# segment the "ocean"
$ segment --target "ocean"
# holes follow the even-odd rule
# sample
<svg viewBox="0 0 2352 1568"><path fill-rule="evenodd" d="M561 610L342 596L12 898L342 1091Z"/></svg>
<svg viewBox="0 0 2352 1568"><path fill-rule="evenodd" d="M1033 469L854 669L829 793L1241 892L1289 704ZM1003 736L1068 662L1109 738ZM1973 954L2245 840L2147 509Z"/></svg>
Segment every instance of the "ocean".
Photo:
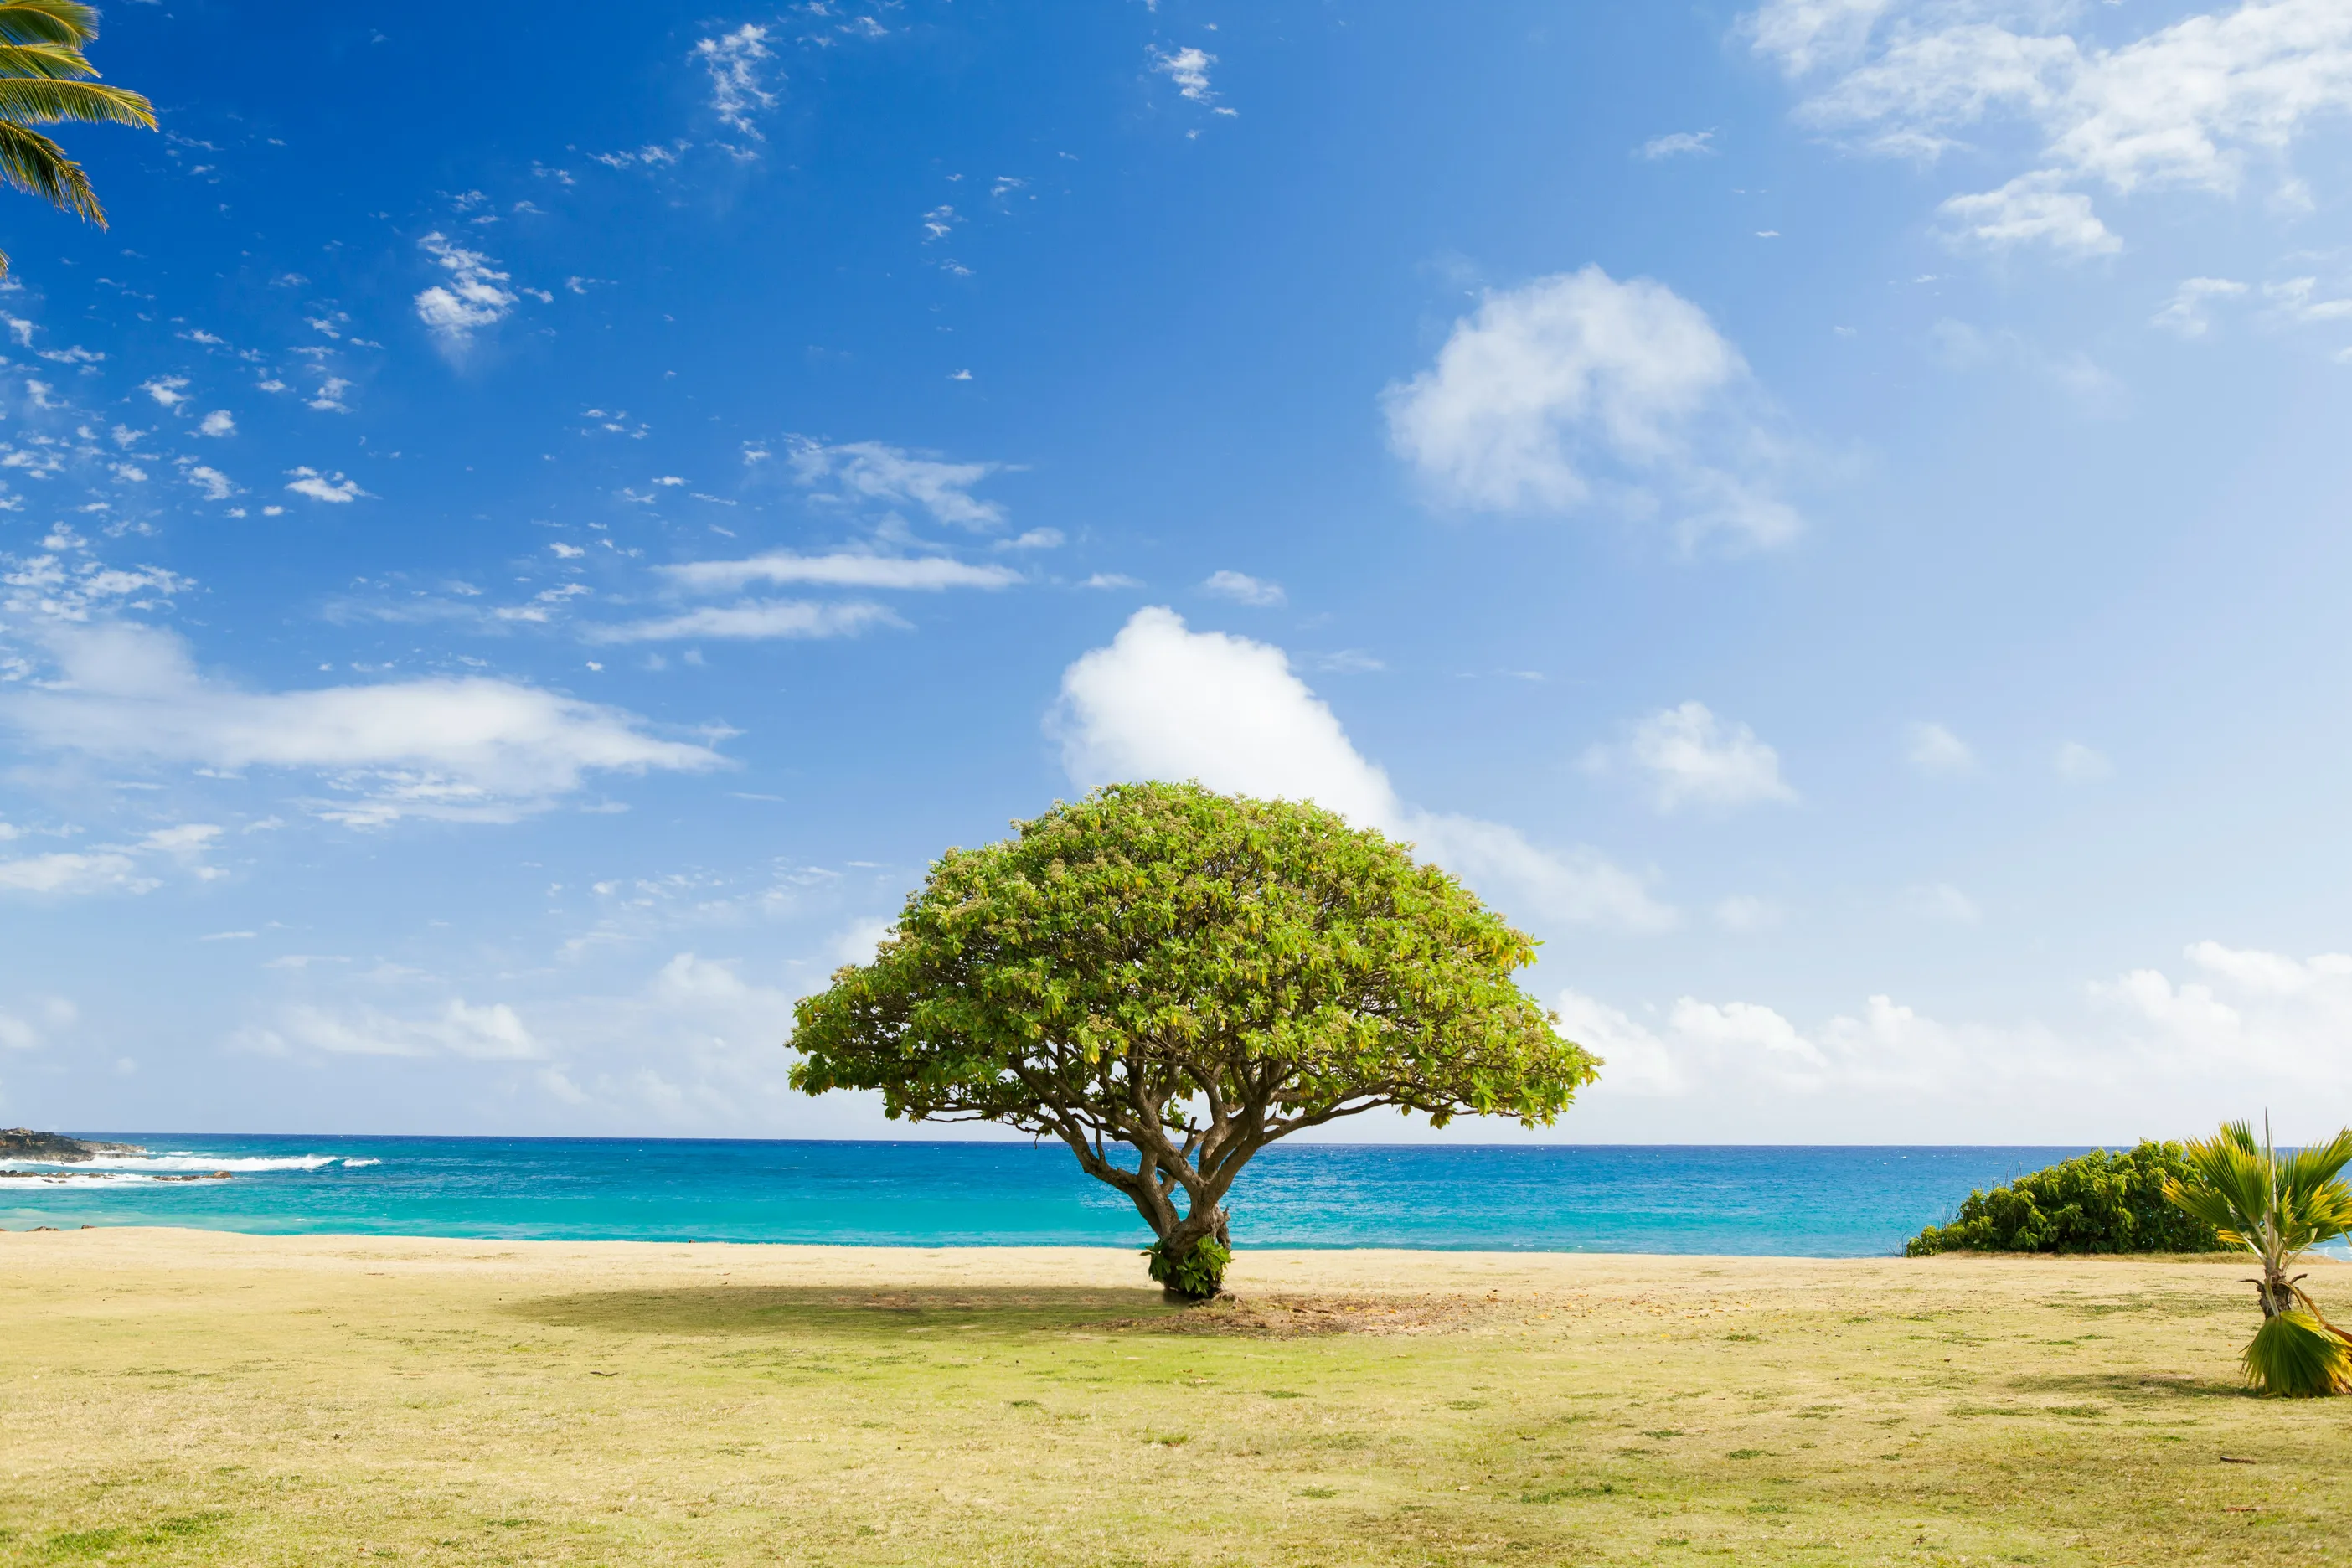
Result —
<svg viewBox="0 0 2352 1568"><path fill-rule="evenodd" d="M0 1226L166 1225L265 1234L359 1234L509 1238L687 1240L908 1246L1058 1245L1140 1247L1150 1237L1124 1198L1084 1175L1061 1146L993 1142L875 1142L250 1136L83 1133L146 1146L151 1153L63 1169L0 1161L21 1174L0 1180ZM1968 1194L2083 1151L2058 1147L1302 1145L1271 1148L1255 1158L1227 1202L1237 1247L1399 1247L1832 1257L1890 1255L1923 1226L1943 1220ZM227 1170L228 1181L155 1178Z"/></svg>

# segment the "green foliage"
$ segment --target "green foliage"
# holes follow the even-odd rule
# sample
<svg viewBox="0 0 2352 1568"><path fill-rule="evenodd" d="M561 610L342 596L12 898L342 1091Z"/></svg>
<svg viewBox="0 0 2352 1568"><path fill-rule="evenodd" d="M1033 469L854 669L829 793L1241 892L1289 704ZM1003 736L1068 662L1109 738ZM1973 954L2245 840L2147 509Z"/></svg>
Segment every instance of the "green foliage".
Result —
<svg viewBox="0 0 2352 1568"><path fill-rule="evenodd" d="M2246 1122L2225 1123L2214 1139L2191 1142L2185 1150L2186 1169L2166 1185L2166 1197L2183 1211L2215 1228L2224 1245L2251 1251L2282 1272L2301 1254L2352 1230L2352 1190L2338 1177L2352 1158L2352 1128L2341 1131L2330 1142L2279 1155L2267 1138L2257 1145Z"/></svg>
<svg viewBox="0 0 2352 1568"><path fill-rule="evenodd" d="M2224 1245L2212 1224L2177 1207L2167 1199L2167 1184L2185 1177L2190 1171L2182 1144L2145 1141L2126 1152L2095 1151L2025 1175L2000 1188L1973 1191L1949 1223L1927 1227L1906 1246L1906 1257L1958 1251L2063 1253L2200 1252L2221 1250Z"/></svg>
<svg viewBox="0 0 2352 1568"><path fill-rule="evenodd" d="M2279 1154L2265 1125L2265 1136L2258 1145L2246 1122L2225 1123L2213 1139L2191 1142L2185 1149L2185 1173L2166 1184L2166 1197L2184 1212L2215 1227L2224 1245L2251 1253L2262 1265L2256 1286L2265 1321L2242 1355L2248 1381L2273 1394L2302 1395L2352 1393L2352 1338L2326 1320L2289 1270L2308 1250L2352 1231L2352 1190L2339 1177L2352 1159L2352 1128L2326 1142Z"/></svg>
<svg viewBox="0 0 2352 1568"><path fill-rule="evenodd" d="M1113 784L1022 824L1013 838L940 857L870 963L840 970L828 989L796 1005L794 1088L877 1089L891 1118L994 1121L1064 1141L1089 1173L1122 1191L1178 1258L1204 1236L1224 1240L1223 1196L1247 1159L1280 1136L1381 1107L1422 1112L1439 1126L1459 1114L1507 1114L1528 1125L1550 1122L1595 1076L1598 1059L1554 1032L1555 1020L1512 981L1536 946L1440 868L1416 862L1406 847L1309 804L1221 795L1192 784Z"/></svg>
<svg viewBox="0 0 2352 1568"><path fill-rule="evenodd" d="M36 124L72 121L127 124L152 130L156 126L152 106L143 96L93 80L99 74L80 51L97 35L96 10L76 0L0 0L0 184L38 195L103 227L105 216L83 169L53 140L28 127ZM6 257L0 254L0 275L6 273Z"/></svg>
<svg viewBox="0 0 2352 1568"><path fill-rule="evenodd" d="M2242 1355L2247 1382L2271 1394L2293 1397L2328 1395L2352 1391L2352 1351L2340 1332L2312 1313L2297 1308L2267 1318Z"/></svg>
<svg viewBox="0 0 2352 1568"><path fill-rule="evenodd" d="M1161 1241L1144 1250L1150 1278L1174 1292L1197 1300L1212 1299L1221 1291L1223 1277L1234 1256L1230 1247L1212 1237L1202 1237L1181 1258L1172 1255L1170 1244Z"/></svg>

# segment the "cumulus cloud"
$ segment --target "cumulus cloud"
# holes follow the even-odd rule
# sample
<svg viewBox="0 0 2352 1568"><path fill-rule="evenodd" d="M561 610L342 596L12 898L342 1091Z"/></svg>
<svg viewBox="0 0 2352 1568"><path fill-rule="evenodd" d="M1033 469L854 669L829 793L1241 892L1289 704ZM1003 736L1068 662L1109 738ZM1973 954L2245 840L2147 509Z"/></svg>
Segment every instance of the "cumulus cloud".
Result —
<svg viewBox="0 0 2352 1568"><path fill-rule="evenodd" d="M1002 589L1022 581L1019 572L999 565L972 565L943 557L904 558L843 552L814 556L780 551L743 559L687 563L656 568L660 576L679 588L699 591L736 590L755 583L802 584L887 590L937 591L953 588Z"/></svg>
<svg viewBox="0 0 2352 1568"><path fill-rule="evenodd" d="M1440 504L1490 510L1564 511L1591 503L1606 485L1612 500L1635 513L1668 509L1686 545L1717 531L1757 547L1785 543L1800 531L1800 517L1776 494L1771 473L1782 454L1757 416L1751 378L1745 361L1697 307L1650 279L1616 281L1596 266L1486 295L1474 312L1457 321L1432 367L1383 394L1390 441Z"/></svg>
<svg viewBox="0 0 2352 1568"><path fill-rule="evenodd" d="M1070 778L1081 786L1139 779L1188 780L1225 791L1314 801L1363 826L1416 844L1419 853L1532 920L1653 931L1672 924L1675 913L1654 900L1643 880L1587 848L1559 854L1537 847L1512 826L1427 811L1402 800L1384 771L1357 752L1329 708L1295 674L1282 649L1223 634L1192 632L1171 609L1152 606L1136 613L1108 646L1090 651L1065 670L1059 703L1048 721Z"/></svg>
<svg viewBox="0 0 2352 1568"><path fill-rule="evenodd" d="M413 302L419 320L446 352L459 353L471 344L475 333L505 319L520 298L509 287L510 274L497 270L485 254L458 246L437 230L420 238L419 245L449 276L448 283L433 285L416 294Z"/></svg>
<svg viewBox="0 0 2352 1568"><path fill-rule="evenodd" d="M153 378L142 384L140 389L146 392L156 404L175 411L190 399L185 390L188 384L188 378L184 376L165 376Z"/></svg>
<svg viewBox="0 0 2352 1568"><path fill-rule="evenodd" d="M1217 57L1196 47L1188 47L1173 51L1154 49L1152 71L1168 77L1177 86L1181 98L1205 106L1214 105L1217 95L1211 86L1209 68L1217 63ZM1215 113L1231 116L1236 112L1229 108L1216 108Z"/></svg>
<svg viewBox="0 0 2352 1568"><path fill-rule="evenodd" d="M766 43L768 29L749 22L730 32L698 40L692 53L709 76L712 90L711 108L721 122L740 134L758 140L762 139L754 117L773 107L777 96L765 85L764 71L772 54Z"/></svg>
<svg viewBox="0 0 2352 1568"><path fill-rule="evenodd" d="M905 624L883 605L868 603L823 604L802 601L771 601L702 607L673 616L589 627L583 633L588 641L613 644L698 638L740 640L769 639L811 639L854 636L872 626Z"/></svg>
<svg viewBox="0 0 2352 1568"><path fill-rule="evenodd" d="M46 625L38 632L57 669L41 686L0 689L0 722L41 749L127 763L197 766L230 773L253 768L300 770L322 777L331 794L313 808L331 819L372 825L408 816L503 822L551 805L596 774L709 770L724 763L708 745L657 739L631 713L506 680L482 677L421 679L278 692L253 692L198 674L183 639L165 630L118 621Z"/></svg>
<svg viewBox="0 0 2352 1568"><path fill-rule="evenodd" d="M786 457L795 481L806 488L830 487L818 492L822 499L919 508L940 522L971 530L991 530L1005 521L1005 510L998 503L978 500L971 493L973 487L1005 466L995 462L954 463L876 441L830 445L797 437L791 442Z"/></svg>
<svg viewBox="0 0 2352 1568"><path fill-rule="evenodd" d="M1279 607L1286 604L1286 595L1280 584L1231 570L1218 570L1202 584L1202 590L1212 595L1255 607Z"/></svg>
<svg viewBox="0 0 2352 1568"><path fill-rule="evenodd" d="M198 434L210 437L225 437L236 434L234 416L227 410L215 410L205 416L198 426Z"/></svg>
<svg viewBox="0 0 2352 1568"><path fill-rule="evenodd" d="M2352 954L2326 952L2302 957L2203 940L2183 949L2179 966L2141 966L2082 987L2082 1006L2060 1021L1945 1022L1882 993L1809 1026L1762 1002L1685 996L1655 1005L1622 1006L1574 989L1555 1002L1565 1033L1606 1058L1600 1081L1579 1104L1586 1132L1615 1138L1797 1142L2074 1142L2207 1133L2219 1117L2277 1112L2283 1142L2332 1134L2352 1087L2352 1061L2341 1046L2352 1024Z"/></svg>
<svg viewBox="0 0 2352 1568"><path fill-rule="evenodd" d="M306 466L289 470L292 478L285 487L287 490L320 501L337 504L347 504L358 498L371 495L339 471L330 477Z"/></svg>
<svg viewBox="0 0 2352 1568"><path fill-rule="evenodd" d="M1906 725L1904 735L1906 761L1916 770L1928 775L1950 775L1973 772L1978 763L1972 749L1943 724L1921 721Z"/></svg>
<svg viewBox="0 0 2352 1568"><path fill-rule="evenodd" d="M1979 126L2005 121L2028 127L2036 142L2030 171L1998 192L1960 200L1989 204L1973 211L2011 242L2041 241L2079 255L2112 250L2118 243L2071 187L2097 183L2117 193L2169 186L2228 195L2239 189L2251 162L2277 163L2320 122L2352 108L2352 14L2336 0L2253 0L2183 18L2117 47L2105 47L2067 30L2086 17L2075 5L2010 5L1951 0L1769 0L1748 19L1756 47L1800 79L1822 80L1798 110L1799 119L1885 154L1934 158Z"/></svg>
<svg viewBox="0 0 2352 1568"><path fill-rule="evenodd" d="M1643 160L1654 161L1679 156L1710 154L1715 152L1712 131L1676 132L1659 136L1643 142L1636 151L1636 155Z"/></svg>
<svg viewBox="0 0 2352 1568"><path fill-rule="evenodd" d="M222 471L205 465L193 465L185 470L184 477L188 483L200 489L207 500L218 501L229 499L236 493L237 488Z"/></svg>
<svg viewBox="0 0 2352 1568"><path fill-rule="evenodd" d="M1763 802L1794 802L1798 795L1780 778L1778 753L1744 723L1723 721L1704 704L1693 700L1650 715L1639 722L1622 745L1594 747L1586 753L1585 766L1596 773L1630 770L1646 777L1657 809L1667 814L1690 805L1725 810Z"/></svg>
<svg viewBox="0 0 2352 1568"><path fill-rule="evenodd" d="M2095 216L2090 196L2060 188L2058 177L2046 172L2022 175L1992 192L1951 196L1937 209L1949 222L1947 239L2000 250L2025 244L2042 244L2064 256L2081 258L2111 254L2120 249L2123 242Z"/></svg>

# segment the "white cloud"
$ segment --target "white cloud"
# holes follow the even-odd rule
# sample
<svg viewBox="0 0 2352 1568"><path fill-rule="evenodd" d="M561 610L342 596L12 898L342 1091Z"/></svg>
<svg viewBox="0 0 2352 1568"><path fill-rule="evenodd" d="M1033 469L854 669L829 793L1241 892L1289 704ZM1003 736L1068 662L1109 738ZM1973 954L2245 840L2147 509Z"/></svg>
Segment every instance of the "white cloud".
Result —
<svg viewBox="0 0 2352 1568"><path fill-rule="evenodd" d="M115 850L86 852L58 852L0 861L0 890L41 894L80 895L117 891L145 892L161 884L141 874L131 855Z"/></svg>
<svg viewBox="0 0 2352 1568"><path fill-rule="evenodd" d="M1143 587L1141 581L1123 574L1108 573L1095 573L1079 584L1081 589L1113 590Z"/></svg>
<svg viewBox="0 0 2352 1568"><path fill-rule="evenodd" d="M812 557L781 551L739 560L698 562L657 567L656 572L678 587L699 591L736 590L753 583L802 584L889 590L936 591L952 588L1001 589L1022 581L1019 573L1005 566L969 564L943 557L901 558L844 552Z"/></svg>
<svg viewBox="0 0 2352 1568"><path fill-rule="evenodd" d="M826 499L920 507L940 522L978 531L996 527L1006 520L1002 505L975 499L970 492L975 485L1005 466L995 462L951 463L875 441L832 445L794 437L787 456L797 483L813 488L829 481L835 488ZM746 461L757 460L747 449Z"/></svg>
<svg viewBox="0 0 2352 1568"><path fill-rule="evenodd" d="M753 117L773 107L777 96L763 82L763 63L772 58L772 51L766 47L767 28L748 22L733 31L701 39L694 46L693 56L708 70L712 85L711 108L723 124L755 140L761 139Z"/></svg>
<svg viewBox="0 0 2352 1568"><path fill-rule="evenodd" d="M142 384L140 390L146 391L153 401L168 409L176 410L189 400L185 388L188 384L188 378L184 376L167 376L153 378Z"/></svg>
<svg viewBox="0 0 2352 1568"><path fill-rule="evenodd" d="M2095 782L2111 776L2114 770L2108 759L2089 746L2071 741L2062 744L2054 754L2053 766L2060 778L2071 783Z"/></svg>
<svg viewBox="0 0 2352 1568"><path fill-rule="evenodd" d="M1908 724L1905 730L1905 755L1911 767L1928 775L1950 775L1973 772L1978 763L1972 748L1942 724L1923 721Z"/></svg>
<svg viewBox="0 0 2352 1568"><path fill-rule="evenodd" d="M1414 467L1433 498L1444 504L1495 510L1566 511L1594 500L1598 484L1612 481L1617 501L1634 512L1671 508L1685 544L1719 531L1758 547L1787 542L1801 527L1796 512L1774 494L1769 475L1779 447L1745 405L1751 383L1745 362L1698 308L1652 279L1620 282L1590 267L1486 295L1475 312L1457 321L1433 366L1383 394L1391 446Z"/></svg>
<svg viewBox="0 0 2352 1568"><path fill-rule="evenodd" d="M447 353L460 353L471 343L474 333L505 319L520 297L506 286L511 275L496 269L485 254L457 246L437 230L422 237L418 243L450 276L449 283L432 285L414 297L416 316Z"/></svg>
<svg viewBox="0 0 2352 1568"><path fill-rule="evenodd" d="M1153 72L1170 77L1183 99L1204 106L1213 105L1217 96L1211 85L1209 70L1219 58L1196 47L1187 47L1174 51L1153 50ZM1229 116L1236 112L1229 109L1218 109L1216 112Z"/></svg>
<svg viewBox="0 0 2352 1568"><path fill-rule="evenodd" d="M2210 307L2213 301L2242 296L2248 292L2245 283L2225 279L2200 277L2183 279L2162 309L2151 320L2151 324L2169 330L2185 338L2203 337L2210 328Z"/></svg>
<svg viewBox="0 0 2352 1568"><path fill-rule="evenodd" d="M356 482L337 472L330 478L304 465L289 471L294 478L284 489L322 502L343 504L371 494L361 489Z"/></svg>
<svg viewBox="0 0 2352 1568"><path fill-rule="evenodd" d="M1794 802L1799 796L1780 776L1778 753L1744 723L1722 721L1701 702L1691 700L1653 714L1638 724L1622 746L1591 748L1584 762L1589 772L1604 773L1627 766L1647 774L1657 809L1667 813L1690 805L1725 809L1763 802Z"/></svg>
<svg viewBox="0 0 2352 1568"><path fill-rule="evenodd" d="M315 410L329 412L350 412L349 406L343 400L343 395L352 384L348 379L336 376L323 377L315 395L305 400L306 405Z"/></svg>
<svg viewBox="0 0 2352 1568"><path fill-rule="evenodd" d="M235 421L231 412L225 410L215 410L206 415L198 426L198 434L211 437L225 437L236 434Z"/></svg>
<svg viewBox="0 0 2352 1568"><path fill-rule="evenodd" d="M2276 313L2298 324L2328 323L2352 319L2352 298L2315 298L2318 285L2315 278L2303 277L2266 285L2263 291Z"/></svg>
<svg viewBox="0 0 2352 1568"><path fill-rule="evenodd" d="M1202 590L1214 596L1253 607L1280 607L1286 603L1286 596L1280 584L1230 570L1218 570L1202 584Z"/></svg>
<svg viewBox="0 0 2352 1568"><path fill-rule="evenodd" d="M673 616L587 628L583 635L593 643L622 643L701 638L745 640L782 638L811 639L854 636L872 626L905 624L884 605L859 602L834 605L798 601L771 601L699 608Z"/></svg>
<svg viewBox="0 0 2352 1568"><path fill-rule="evenodd" d="M2184 971L2143 967L2083 987L2084 1011L2055 1028L2042 1022L1944 1023L1883 994L1808 1028L1763 1003L1681 997L1670 1005L1622 1008L1573 990L1556 1002L1565 1033L1606 1058L1598 1085L1580 1099L1580 1139L1805 1142L2080 1142L2205 1134L2221 1118L2277 1112L2285 1142L2333 1133L2352 1088L2352 1058L2342 1047L2352 1025L2352 953L2299 957L2200 941L2184 949Z"/></svg>
<svg viewBox="0 0 2352 1568"><path fill-rule="evenodd" d="M2006 185L2017 238L2042 238L2082 254L2112 249L2116 243L2083 198L2066 199L2056 187L2098 182L2119 193L2162 186L2234 194L2252 158L2277 163L2299 137L2352 106L2352 13L2337 0L2256 0L2182 19L2116 47L2105 47L2063 30L2086 18L2079 5L1908 0L1770 0L1748 19L1757 47L1801 78L1828 68L1840 74L1799 108L1801 121L1853 136L1871 152L1934 158L1973 127L1999 121L2022 121L2038 140L2027 191Z"/></svg>
<svg viewBox="0 0 2352 1568"><path fill-rule="evenodd" d="M455 997L437 1012L404 1017L371 1005L331 1008L310 1004L293 1004L280 1009L272 1026L241 1031L236 1042L243 1047L278 1055L300 1050L334 1055L420 1058L440 1056L497 1060L531 1060L546 1054L513 1008L504 1003L478 1007Z"/></svg>
<svg viewBox="0 0 2352 1568"><path fill-rule="evenodd" d="M1152 606L1136 612L1109 646L1087 653L1066 669L1049 730L1059 741L1066 770L1080 786L1135 779L1197 780L1216 790L1314 801L1355 823L1417 844L1420 853L1534 920L1654 931L1673 923L1674 912L1654 900L1642 879L1585 848L1560 855L1538 847L1513 827L1467 817L1432 813L1402 802L1384 771L1356 752L1333 712L1297 677L1282 649L1237 637L1191 632L1172 609Z"/></svg>
<svg viewBox="0 0 2352 1568"><path fill-rule="evenodd" d="M1636 155L1642 159L1653 161L1677 156L1712 154L1716 150L1713 145L1714 131L1675 132L1659 136L1644 142L1637 149Z"/></svg>
<svg viewBox="0 0 2352 1568"><path fill-rule="evenodd" d="M57 667L55 680L0 691L0 721L42 749L125 762L193 765L229 772L256 768L302 770L324 775L333 796L314 805L322 816L374 824L409 816L460 820L509 821L578 790L590 773L709 770L725 763L708 745L661 740L645 733L642 721L623 710L492 678L433 679L270 693L252 692L199 675L182 639L163 630L118 621L45 626L39 632Z"/></svg>
<svg viewBox="0 0 2352 1568"><path fill-rule="evenodd" d="M1952 196L1937 210L1953 223L1946 237L1956 244L1973 243L1996 250L2024 244L2042 244L2062 254L2078 258L2119 251L2123 243L2095 216L2089 196L2060 188L2051 173L2024 174L1992 192Z"/></svg>
<svg viewBox="0 0 2352 1568"><path fill-rule="evenodd" d="M193 465L185 470L184 477L187 482L202 489L206 500L218 501L229 499L237 492L237 487L220 470L205 465Z"/></svg>

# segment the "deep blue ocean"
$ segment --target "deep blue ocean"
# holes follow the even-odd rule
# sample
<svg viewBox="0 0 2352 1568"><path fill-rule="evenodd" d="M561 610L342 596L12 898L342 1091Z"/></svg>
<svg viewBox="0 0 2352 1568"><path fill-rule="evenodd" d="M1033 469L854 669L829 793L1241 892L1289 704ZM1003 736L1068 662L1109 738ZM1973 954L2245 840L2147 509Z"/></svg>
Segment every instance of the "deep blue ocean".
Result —
<svg viewBox="0 0 2352 1568"><path fill-rule="evenodd" d="M0 1179L0 1226L173 1225L258 1233L331 1233L554 1239L684 1239L877 1245L1141 1245L1150 1237L1123 1197L1085 1176L1061 1147L1003 1142L613 1140L184 1135L82 1133L147 1146L151 1155L71 1168L100 1175L30 1174ZM1227 1201L1237 1247L1355 1247L1839 1257L1894 1254L1920 1226L1944 1219L1967 1194L2083 1151L2059 1147L1462 1146L1322 1144L1277 1147L1257 1155ZM230 1170L228 1181L158 1182L158 1174ZM0 1162L0 1170L37 1171L23 1162Z"/></svg>

